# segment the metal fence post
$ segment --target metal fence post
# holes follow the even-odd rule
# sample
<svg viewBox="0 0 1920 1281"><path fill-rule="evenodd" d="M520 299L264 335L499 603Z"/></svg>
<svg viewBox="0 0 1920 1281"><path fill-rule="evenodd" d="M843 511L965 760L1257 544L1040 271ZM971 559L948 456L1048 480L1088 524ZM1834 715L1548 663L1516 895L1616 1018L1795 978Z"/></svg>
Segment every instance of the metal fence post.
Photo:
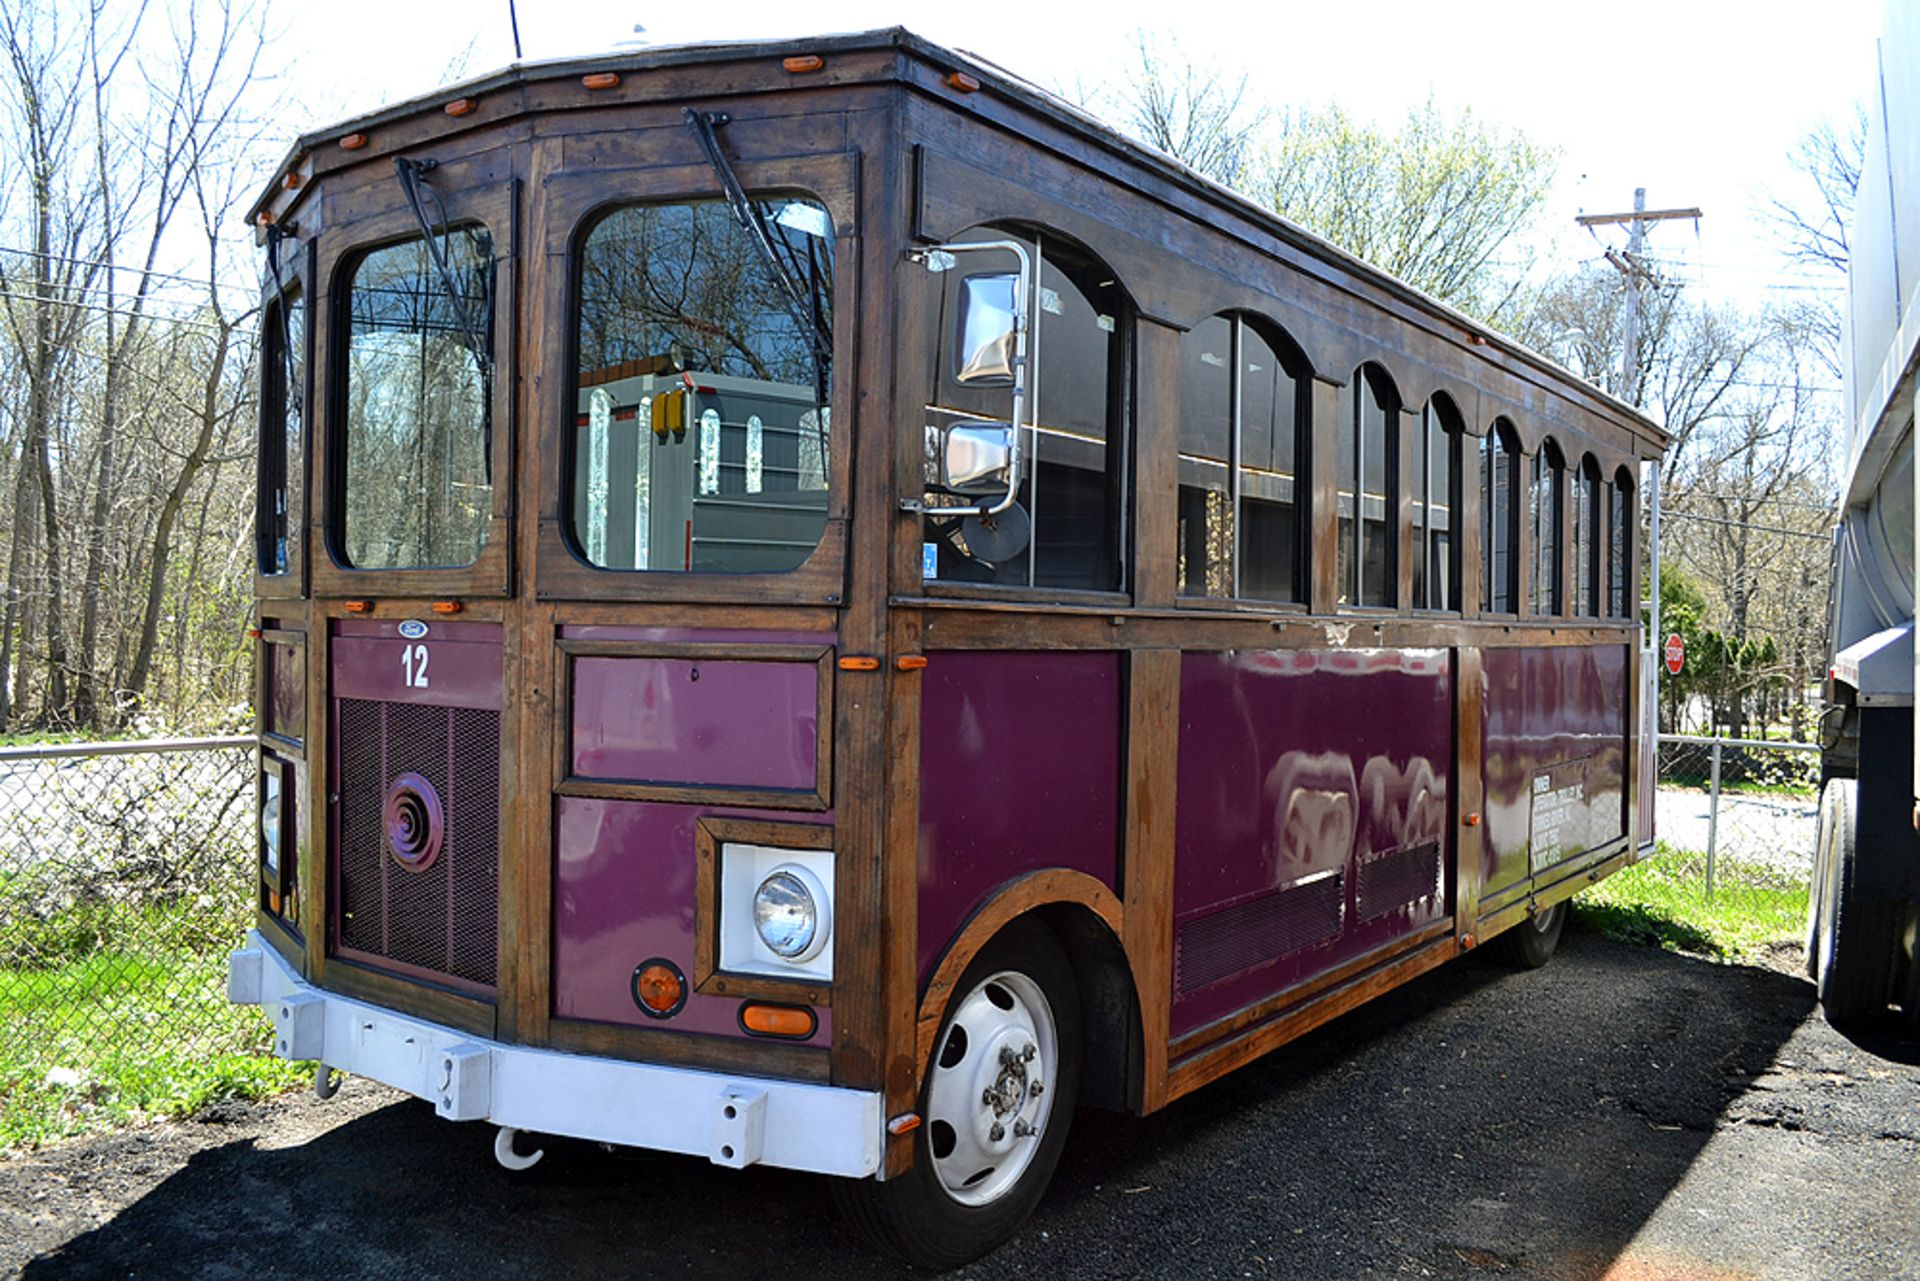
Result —
<svg viewBox="0 0 1920 1281"><path fill-rule="evenodd" d="M1716 735L1712 741L1711 758L1710 803L1706 857L1705 886L1706 897L1710 899L1713 895L1719 805L1721 790L1722 738Z"/></svg>

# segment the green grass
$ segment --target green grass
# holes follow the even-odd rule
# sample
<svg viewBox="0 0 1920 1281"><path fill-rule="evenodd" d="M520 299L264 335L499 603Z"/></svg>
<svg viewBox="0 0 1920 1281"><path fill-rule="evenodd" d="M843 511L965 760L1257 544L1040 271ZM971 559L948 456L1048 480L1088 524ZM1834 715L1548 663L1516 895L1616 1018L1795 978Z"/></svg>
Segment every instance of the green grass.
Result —
<svg viewBox="0 0 1920 1281"><path fill-rule="evenodd" d="M1695 852L1674 850L1662 843L1654 856L1609 877L1574 899L1574 919L1581 927L1615 939L1725 960L1750 961L1783 943L1798 947L1803 940L1808 902L1807 883L1777 870L1720 859L1716 864L1716 890L1710 898L1706 893L1704 856Z"/></svg>
<svg viewBox="0 0 1920 1281"><path fill-rule="evenodd" d="M22 895L0 892L0 1150L164 1116L185 1115L221 1097L261 1097L302 1083L311 1070L267 1056L271 1026L256 1007L232 1007L225 999L226 955L242 936L244 923L232 912L215 911L208 896L140 904L82 901L41 916Z"/></svg>

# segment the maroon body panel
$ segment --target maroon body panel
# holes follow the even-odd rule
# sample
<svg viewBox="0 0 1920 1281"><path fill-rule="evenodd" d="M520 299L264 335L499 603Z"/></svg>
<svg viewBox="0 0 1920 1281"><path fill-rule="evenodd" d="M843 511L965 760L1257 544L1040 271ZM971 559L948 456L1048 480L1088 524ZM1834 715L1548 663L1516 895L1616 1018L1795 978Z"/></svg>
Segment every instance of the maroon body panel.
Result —
<svg viewBox="0 0 1920 1281"><path fill-rule="evenodd" d="M918 958L923 985L961 926L994 888L1026 871L1051 867L1082 871L1115 889L1119 846L1124 685L1120 653L997 652L951 651L933 654L924 675L921 735Z"/></svg>
<svg viewBox="0 0 1920 1281"><path fill-rule="evenodd" d="M1485 780L1482 895L1493 895L1560 861L1625 834L1625 752L1627 736L1627 649L1625 645L1579 647L1484 649L1483 775Z"/></svg>
<svg viewBox="0 0 1920 1281"><path fill-rule="evenodd" d="M553 975L555 1016L679 1031L745 1037L736 1021L741 999L690 993L684 1010L666 1021L642 1014L630 994L635 967L655 957L673 961L691 981L694 971L696 852L696 822L704 816L729 816L830 824L833 816L568 797L558 798ZM812 1044L831 1044L831 1011L822 1008Z"/></svg>
<svg viewBox="0 0 1920 1281"><path fill-rule="evenodd" d="M1447 651L1283 651L1186 653L1182 665L1176 834L1173 1034L1177 1036L1446 917L1453 708L1451 661Z"/></svg>
<svg viewBox="0 0 1920 1281"><path fill-rule="evenodd" d="M718 786L811 789L816 783L819 751L819 670L814 662L584 656L573 659L572 772L581 777Z"/></svg>
<svg viewBox="0 0 1920 1281"><path fill-rule="evenodd" d="M426 634L410 639L401 635L398 623L367 620L341 620L335 623L332 650L333 697L443 707L463 707L498 711L503 705L504 672L501 627L494 623L425 622Z"/></svg>

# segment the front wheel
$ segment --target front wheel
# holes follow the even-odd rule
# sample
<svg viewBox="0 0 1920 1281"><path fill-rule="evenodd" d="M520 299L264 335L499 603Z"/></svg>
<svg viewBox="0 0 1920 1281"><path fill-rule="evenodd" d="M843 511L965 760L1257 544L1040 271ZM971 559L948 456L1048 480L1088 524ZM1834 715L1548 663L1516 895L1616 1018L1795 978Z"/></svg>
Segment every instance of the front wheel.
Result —
<svg viewBox="0 0 1920 1281"><path fill-rule="evenodd" d="M1830 1022L1841 1026L1871 1023L1887 1017L1902 922L1898 904L1859 886L1858 787L1854 779L1834 778L1827 782L1821 797L1820 844L1816 852L1818 916L1811 933L1817 994Z"/></svg>
<svg viewBox="0 0 1920 1281"><path fill-rule="evenodd" d="M923 1267L946 1270L977 1258L1009 1239L1038 1203L1059 1159L1076 1103L1081 1057L1080 1013L1071 967L1053 936L1035 920L1012 924L983 949L957 984L926 1073L913 1169L893 1180L836 1180L835 1194L849 1220L865 1234Z"/></svg>

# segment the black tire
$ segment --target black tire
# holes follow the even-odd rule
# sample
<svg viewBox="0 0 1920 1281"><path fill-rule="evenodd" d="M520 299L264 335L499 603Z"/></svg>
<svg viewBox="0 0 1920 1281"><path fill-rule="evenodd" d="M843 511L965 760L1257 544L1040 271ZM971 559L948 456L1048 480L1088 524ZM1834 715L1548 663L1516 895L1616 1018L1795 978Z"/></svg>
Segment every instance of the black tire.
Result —
<svg viewBox="0 0 1920 1281"><path fill-rule="evenodd" d="M1009 925L980 952L957 984L942 1023L923 1088L913 1170L892 1180L833 1180L834 1196L847 1220L866 1237L921 1267L942 1270L961 1266L997 1248L1015 1233L1040 1201L1064 1147L1077 1098L1082 1050L1079 1004L1071 967L1057 940L1040 922L1026 918ZM965 1204L948 1185L963 1154L985 1150L978 1130L958 1141L953 1126L934 1114L936 1087L943 1101L951 1101L962 1083L979 1081L995 1060L992 1047L1013 1048L1005 1038L1018 1013L1006 1013L998 1034L970 1037L962 1025L956 1038L956 1017L981 1025L978 1014L998 983L1001 995L1022 1002L1005 984L1018 982L1027 1001L1035 988L1044 999L1056 1039L1052 1070L1036 1092L1023 1063L1045 1062L1044 1054L1012 1065L1001 1057L996 1082L1011 1085L1022 1101L1005 1113L1000 1122L1035 1117L1039 1125L1031 1137L993 1140L1011 1159L1023 1142L1035 1145L1020 1167L1008 1165L1005 1188L995 1191L992 1167L960 1189L960 1195L992 1195L984 1204ZM982 1122L998 1116L983 1098L974 1098ZM1039 1110L1038 1099L1052 1100Z"/></svg>
<svg viewBox="0 0 1920 1281"><path fill-rule="evenodd" d="M1815 983L1828 1020L1837 1026L1868 1024L1888 1018L1902 920L1898 903L1865 893L1859 886L1857 783L1853 779L1830 778L1821 796L1822 835L1830 838L1815 861L1822 876L1818 963Z"/></svg>
<svg viewBox="0 0 1920 1281"><path fill-rule="evenodd" d="M1564 900L1543 911L1535 913L1498 936L1489 945L1488 950L1496 960L1516 968L1539 969L1553 957L1564 930L1570 903Z"/></svg>
<svg viewBox="0 0 1920 1281"><path fill-rule="evenodd" d="M1805 934L1805 956L1804 967L1807 977L1818 984L1827 928L1827 898L1826 889L1835 838L1834 826L1839 805L1834 802L1835 784L1845 780L1830 779L1822 790L1818 811L1816 843L1809 885L1808 919Z"/></svg>

